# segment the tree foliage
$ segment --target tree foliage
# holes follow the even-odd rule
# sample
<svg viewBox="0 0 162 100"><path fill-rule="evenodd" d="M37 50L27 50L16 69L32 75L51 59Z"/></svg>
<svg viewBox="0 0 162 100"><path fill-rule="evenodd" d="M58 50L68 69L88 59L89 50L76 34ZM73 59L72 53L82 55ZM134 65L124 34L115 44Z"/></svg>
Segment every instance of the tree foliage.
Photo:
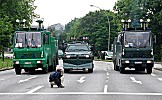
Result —
<svg viewBox="0 0 162 100"><path fill-rule="evenodd" d="M95 45L96 48L94 49L99 50L107 50L108 48L108 44L109 24L108 19L109 17L110 25L110 32L111 36L110 43L111 44L115 36L116 36L118 27L116 23L116 15L112 12L108 10L99 10L101 11L90 12L83 17L81 18L76 18L70 22L65 26L65 29L67 34L67 38L70 39L70 37L75 37L79 39L79 38L81 39L83 37L89 37L89 41L90 43Z"/></svg>
<svg viewBox="0 0 162 100"><path fill-rule="evenodd" d="M33 4L35 0L0 0L0 50L1 48L0 52L1 50L2 52L4 47L8 47L9 45L9 38L10 36L15 30L18 26L20 24L16 23L16 19L22 20L24 19L26 20L25 24L27 25L25 26L29 26L32 21L32 19L38 16L38 15L34 13L34 11L36 8Z"/></svg>

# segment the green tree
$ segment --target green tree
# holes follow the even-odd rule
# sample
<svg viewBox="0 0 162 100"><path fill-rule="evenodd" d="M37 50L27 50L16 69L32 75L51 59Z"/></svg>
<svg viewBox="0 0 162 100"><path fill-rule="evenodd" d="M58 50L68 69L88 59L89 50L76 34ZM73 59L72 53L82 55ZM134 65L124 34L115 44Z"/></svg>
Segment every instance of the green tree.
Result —
<svg viewBox="0 0 162 100"><path fill-rule="evenodd" d="M22 20L24 19L26 20L25 24L27 25L25 26L29 26L32 21L32 20L34 17L38 17L38 15L34 13L34 11L36 8L33 4L35 0L0 0L0 10L1 8L0 13L0 42L1 42L0 46L0 50L3 54L4 48L5 47L9 47L9 38L11 35L15 30L18 26L17 22L16 24L16 19Z"/></svg>
<svg viewBox="0 0 162 100"><path fill-rule="evenodd" d="M83 17L81 18L76 18L70 22L65 26L66 33L68 37L74 37L74 36L78 38L85 37L85 36L90 38L89 39L90 44L94 44L96 48L96 50L107 50L108 48L108 35L109 31L108 26L109 25L108 21L107 16L109 17L111 30L110 31L111 35L110 44L112 43L114 42L112 42L117 33L118 29L118 27L116 23L117 22L116 18L116 14L108 10L99 10L101 11L90 12Z"/></svg>

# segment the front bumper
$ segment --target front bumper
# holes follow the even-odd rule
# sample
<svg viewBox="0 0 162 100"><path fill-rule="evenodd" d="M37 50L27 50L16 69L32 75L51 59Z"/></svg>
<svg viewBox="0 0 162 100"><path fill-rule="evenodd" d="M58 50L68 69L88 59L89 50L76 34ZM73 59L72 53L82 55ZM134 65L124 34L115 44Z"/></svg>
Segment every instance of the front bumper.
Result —
<svg viewBox="0 0 162 100"><path fill-rule="evenodd" d="M17 65L21 67L19 68L42 68L46 67L46 60L41 58L42 59L13 59L13 67L17 66Z"/></svg>
<svg viewBox="0 0 162 100"><path fill-rule="evenodd" d="M93 60L91 59L64 59L63 62L63 67L66 69L84 69L82 68L92 69L93 67Z"/></svg>
<svg viewBox="0 0 162 100"><path fill-rule="evenodd" d="M122 62L121 60L122 67L136 68L139 67L145 68L150 67L154 67L154 60L149 58L150 59L146 58L142 58L144 59L122 59Z"/></svg>

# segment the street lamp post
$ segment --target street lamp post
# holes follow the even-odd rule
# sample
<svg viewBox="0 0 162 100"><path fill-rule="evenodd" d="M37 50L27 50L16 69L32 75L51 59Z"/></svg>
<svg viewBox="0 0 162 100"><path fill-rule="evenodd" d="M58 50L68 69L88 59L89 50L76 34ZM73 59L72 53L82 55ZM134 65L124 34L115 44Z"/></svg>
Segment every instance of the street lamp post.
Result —
<svg viewBox="0 0 162 100"><path fill-rule="evenodd" d="M109 52L110 42L110 21L108 15L107 17L107 13L106 15L108 23L109 27L108 25L109 29L107 30L109 30L108 39L108 50ZM94 5L93 5L89 5L92 7L99 8L97 9L104 10L99 7Z"/></svg>

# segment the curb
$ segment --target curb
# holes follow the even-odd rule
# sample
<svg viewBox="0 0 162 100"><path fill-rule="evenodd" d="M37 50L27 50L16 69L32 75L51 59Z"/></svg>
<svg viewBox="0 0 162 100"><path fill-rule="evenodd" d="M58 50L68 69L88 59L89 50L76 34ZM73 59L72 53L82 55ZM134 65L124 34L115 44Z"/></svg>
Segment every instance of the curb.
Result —
<svg viewBox="0 0 162 100"><path fill-rule="evenodd" d="M162 64L162 62L154 62L154 64Z"/></svg>
<svg viewBox="0 0 162 100"><path fill-rule="evenodd" d="M162 71L162 68L153 68L156 70Z"/></svg>
<svg viewBox="0 0 162 100"><path fill-rule="evenodd" d="M0 71L10 70L14 68L12 67L8 67L10 68L4 68L0 69Z"/></svg>

